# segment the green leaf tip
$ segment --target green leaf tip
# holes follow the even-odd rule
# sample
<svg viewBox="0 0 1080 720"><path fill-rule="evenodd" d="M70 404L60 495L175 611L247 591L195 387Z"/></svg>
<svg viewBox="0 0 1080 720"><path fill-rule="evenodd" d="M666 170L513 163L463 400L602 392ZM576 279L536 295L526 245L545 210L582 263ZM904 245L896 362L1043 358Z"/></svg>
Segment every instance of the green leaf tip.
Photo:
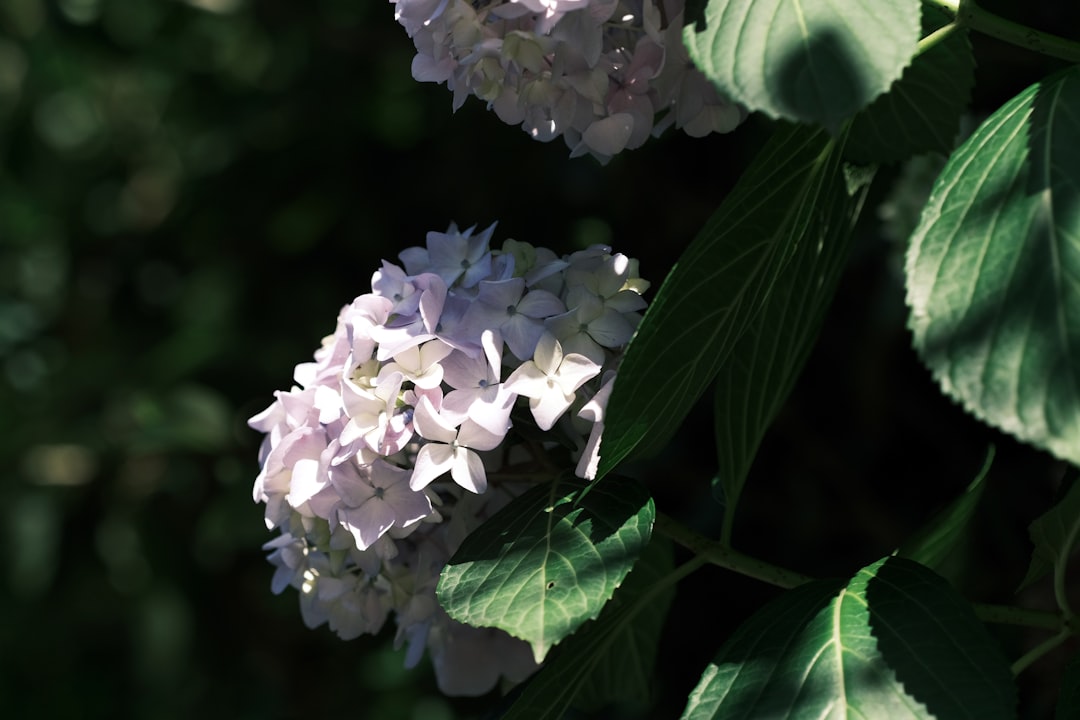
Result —
<svg viewBox="0 0 1080 720"><path fill-rule="evenodd" d="M896 554L918 562L942 574L944 566L958 543L963 539L986 487L985 479L988 475L996 452L994 447L990 446L981 469L966 490L898 549Z"/></svg>
<svg viewBox="0 0 1080 720"><path fill-rule="evenodd" d="M723 720L760 718L879 717L891 720L945 718L995 720L1015 717L1016 694L1008 663L967 602L941 578L922 565L902 558L887 557L860 570L847 581L817 581L788 591L755 614L724 644L689 697L683 720Z"/></svg>
<svg viewBox="0 0 1080 720"><path fill-rule="evenodd" d="M1080 548L1080 481L1074 480L1067 488L1058 502L1049 510L1034 521L1029 527L1029 532L1034 548L1028 572L1017 590L1022 590L1038 580L1049 571L1067 563L1072 555Z"/></svg>
<svg viewBox="0 0 1080 720"><path fill-rule="evenodd" d="M643 486L627 478L609 477L591 486L587 497L580 498L587 485L577 478L556 480L549 485L536 487L511 502L467 537L441 574L436 595L450 617L474 626L499 628L530 643L537 663L542 661L551 647L597 615L635 563L649 539L655 515L653 501Z"/></svg>

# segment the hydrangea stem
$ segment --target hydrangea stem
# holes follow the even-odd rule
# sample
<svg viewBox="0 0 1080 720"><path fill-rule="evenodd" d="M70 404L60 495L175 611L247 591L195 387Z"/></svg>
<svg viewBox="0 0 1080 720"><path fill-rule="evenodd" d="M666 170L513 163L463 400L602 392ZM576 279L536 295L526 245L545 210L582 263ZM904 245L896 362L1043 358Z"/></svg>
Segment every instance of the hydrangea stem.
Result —
<svg viewBox="0 0 1080 720"><path fill-rule="evenodd" d="M1018 675L1024 670L1043 656L1063 644L1072 634L1067 627L1055 635L1041 643L1031 650L1022 656L1012 664L1011 670L1014 677Z"/></svg>
<svg viewBox="0 0 1080 720"><path fill-rule="evenodd" d="M742 553L691 529L662 513L657 513L655 530L678 544L694 552L696 557L712 564L785 589L789 589L813 581L812 577L778 566ZM1059 613L975 602L972 606L979 619L986 623L1016 625L1054 631L1067 637L1076 633L1067 616ZM1046 652L1062 642L1063 638L1052 645L1048 644L1042 652ZM1029 662L1038 658L1036 654ZM1026 658L1020 658L1018 664Z"/></svg>
<svg viewBox="0 0 1080 720"><path fill-rule="evenodd" d="M931 33L920 41L918 45L918 53L921 54L943 41L962 27L954 20Z"/></svg>
<svg viewBox="0 0 1080 720"><path fill-rule="evenodd" d="M657 513L656 530L670 538L676 543L692 551L699 557L710 563L776 586L787 589L810 582L812 578L736 551L685 526L662 513Z"/></svg>
<svg viewBox="0 0 1080 720"><path fill-rule="evenodd" d="M1061 631L1065 626L1064 618L1059 614L1046 611L1034 610L1010 606L979 603L973 603L973 608L978 618L986 623L1013 625L1035 628L1053 631Z"/></svg>
<svg viewBox="0 0 1080 720"><path fill-rule="evenodd" d="M956 25L968 28L1003 41L1041 54L1080 64L1080 42L1045 33L1001 17L983 9L973 0L923 0L927 4L941 9L954 18ZM926 40L935 37L931 35Z"/></svg>

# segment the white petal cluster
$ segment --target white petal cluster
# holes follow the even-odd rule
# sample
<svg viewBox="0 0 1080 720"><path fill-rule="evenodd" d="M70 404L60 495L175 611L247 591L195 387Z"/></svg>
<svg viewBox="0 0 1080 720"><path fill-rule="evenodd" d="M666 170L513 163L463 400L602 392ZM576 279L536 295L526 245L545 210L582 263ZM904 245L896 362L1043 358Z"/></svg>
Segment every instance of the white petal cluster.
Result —
<svg viewBox="0 0 1080 720"><path fill-rule="evenodd" d="M519 125L533 138L546 142L562 135L573 157L589 153L604 163L620 151L641 146L650 137L673 125L696 137L733 130L744 118L746 112L722 96L690 61L681 38L685 0L391 0L397 17L418 49L411 68L415 80L445 83L452 91L455 111L470 94L482 99L506 124Z"/></svg>
<svg viewBox="0 0 1080 720"><path fill-rule="evenodd" d="M636 262L601 245L565 256L510 239L494 251L490 246L494 225L480 233L451 226L447 233L429 232L426 245L400 252L401 265L384 261L372 280L372 290L341 309L336 328L308 362L296 366L293 386L248 423L265 434L253 497L265 505L266 525L282 533L265 546L276 569L271 589L298 588L304 622L313 628L325 623L344 640L378 632L393 617L410 666L430 652L441 689L448 694L482 694L502 677L518 682L535 669L528 646L498 631L474 629L451 620L434 599L438 575L467 534L524 490L553 445L572 446L579 476L595 476L603 428L603 410L622 351L639 322L648 283L638 276ZM547 433L551 443L528 441L512 431L516 421ZM584 5L555 0L527 0L557 16L563 6Z"/></svg>

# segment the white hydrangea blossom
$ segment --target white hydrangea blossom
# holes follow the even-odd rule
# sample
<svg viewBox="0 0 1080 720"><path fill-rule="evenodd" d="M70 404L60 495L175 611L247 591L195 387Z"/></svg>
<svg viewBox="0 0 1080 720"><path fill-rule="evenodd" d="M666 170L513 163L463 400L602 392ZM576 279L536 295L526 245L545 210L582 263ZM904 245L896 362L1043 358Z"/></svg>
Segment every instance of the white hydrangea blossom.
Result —
<svg viewBox="0 0 1080 720"><path fill-rule="evenodd" d="M506 123L520 126L533 138L546 142L562 135L573 156L589 154L604 162L625 149L634 149L672 125L696 137L733 130L745 117L745 111L725 98L690 61L681 37L685 0L389 0L395 7L395 17L413 39L417 52L411 67L415 80L446 83L453 93L453 106L456 111L470 94L482 99Z"/></svg>
<svg viewBox="0 0 1080 720"><path fill-rule="evenodd" d="M536 669L528 645L499 631L466 627L447 616L434 598L438 575L468 533L530 485L521 477L537 474L549 449L560 444L577 448L570 458L581 477L594 477L602 441L603 411L622 351L639 322L648 283L638 276L636 262L601 245L560 258L551 251L509 239L495 251L490 246L494 225L480 233L451 226L447 233L429 232L426 245L400 252L401 266L385 261L372 278L372 290L341 309L335 331L309 361L295 367L293 388L275 393L275 402L248 422L265 435L252 496L265 505L266 526L281 533L264 546L276 570L270 587L277 594L292 586L300 591L301 617L310 628L325 624L345 640L377 632L393 617L410 667L429 651L441 689L448 694L483 694L504 677L516 683ZM555 20L587 1L521 0L520 4ZM550 448L509 434L515 422L530 421L537 429L551 434ZM428 3L430 13L445 12L452 1Z"/></svg>

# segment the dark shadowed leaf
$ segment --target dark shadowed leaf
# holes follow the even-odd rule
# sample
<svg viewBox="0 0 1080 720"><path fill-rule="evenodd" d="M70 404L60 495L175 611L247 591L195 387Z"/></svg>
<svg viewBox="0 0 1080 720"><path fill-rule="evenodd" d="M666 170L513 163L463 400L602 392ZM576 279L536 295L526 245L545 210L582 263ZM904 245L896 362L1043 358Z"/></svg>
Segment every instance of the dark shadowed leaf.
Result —
<svg viewBox="0 0 1080 720"><path fill-rule="evenodd" d="M916 561L941 574L944 563L958 543L965 535L986 486L984 481L988 475L994 455L992 446L981 470L962 495L951 503L897 550L897 555Z"/></svg>
<svg viewBox="0 0 1080 720"><path fill-rule="evenodd" d="M609 402L599 472L600 477L635 449L641 454L662 447L725 362L750 363L752 358L732 357L732 350L765 303L787 264L800 250L829 255L838 251L834 244L843 244L862 193L850 196L836 146L823 131L788 126L780 129L682 256L658 292L627 351ZM817 286L802 287L816 295ZM751 344L746 351L757 352Z"/></svg>
<svg viewBox="0 0 1080 720"><path fill-rule="evenodd" d="M751 320L729 357L717 374L714 406L718 465L717 481L726 506L736 504L761 440L792 388L813 346L847 259L852 227L873 174L871 168L844 168L850 194L833 192L825 197L818 220L820 235L801 238L779 276L761 311Z"/></svg>
<svg viewBox="0 0 1080 720"><path fill-rule="evenodd" d="M954 32L914 58L901 77L887 92L854 117L845 148L845 157L857 162L893 162L931 151L947 154L952 150L960 128L960 117L966 111L974 81L975 64L969 39L965 30ZM923 35L929 35L951 19L928 5L923 5Z"/></svg>
<svg viewBox="0 0 1080 720"><path fill-rule="evenodd" d="M1073 481L1058 503L1047 512L1034 521L1029 528L1030 537L1035 546L1028 572L1021 584L1021 588L1027 587L1051 570L1068 562L1070 556L1080 548L1080 481Z"/></svg>

